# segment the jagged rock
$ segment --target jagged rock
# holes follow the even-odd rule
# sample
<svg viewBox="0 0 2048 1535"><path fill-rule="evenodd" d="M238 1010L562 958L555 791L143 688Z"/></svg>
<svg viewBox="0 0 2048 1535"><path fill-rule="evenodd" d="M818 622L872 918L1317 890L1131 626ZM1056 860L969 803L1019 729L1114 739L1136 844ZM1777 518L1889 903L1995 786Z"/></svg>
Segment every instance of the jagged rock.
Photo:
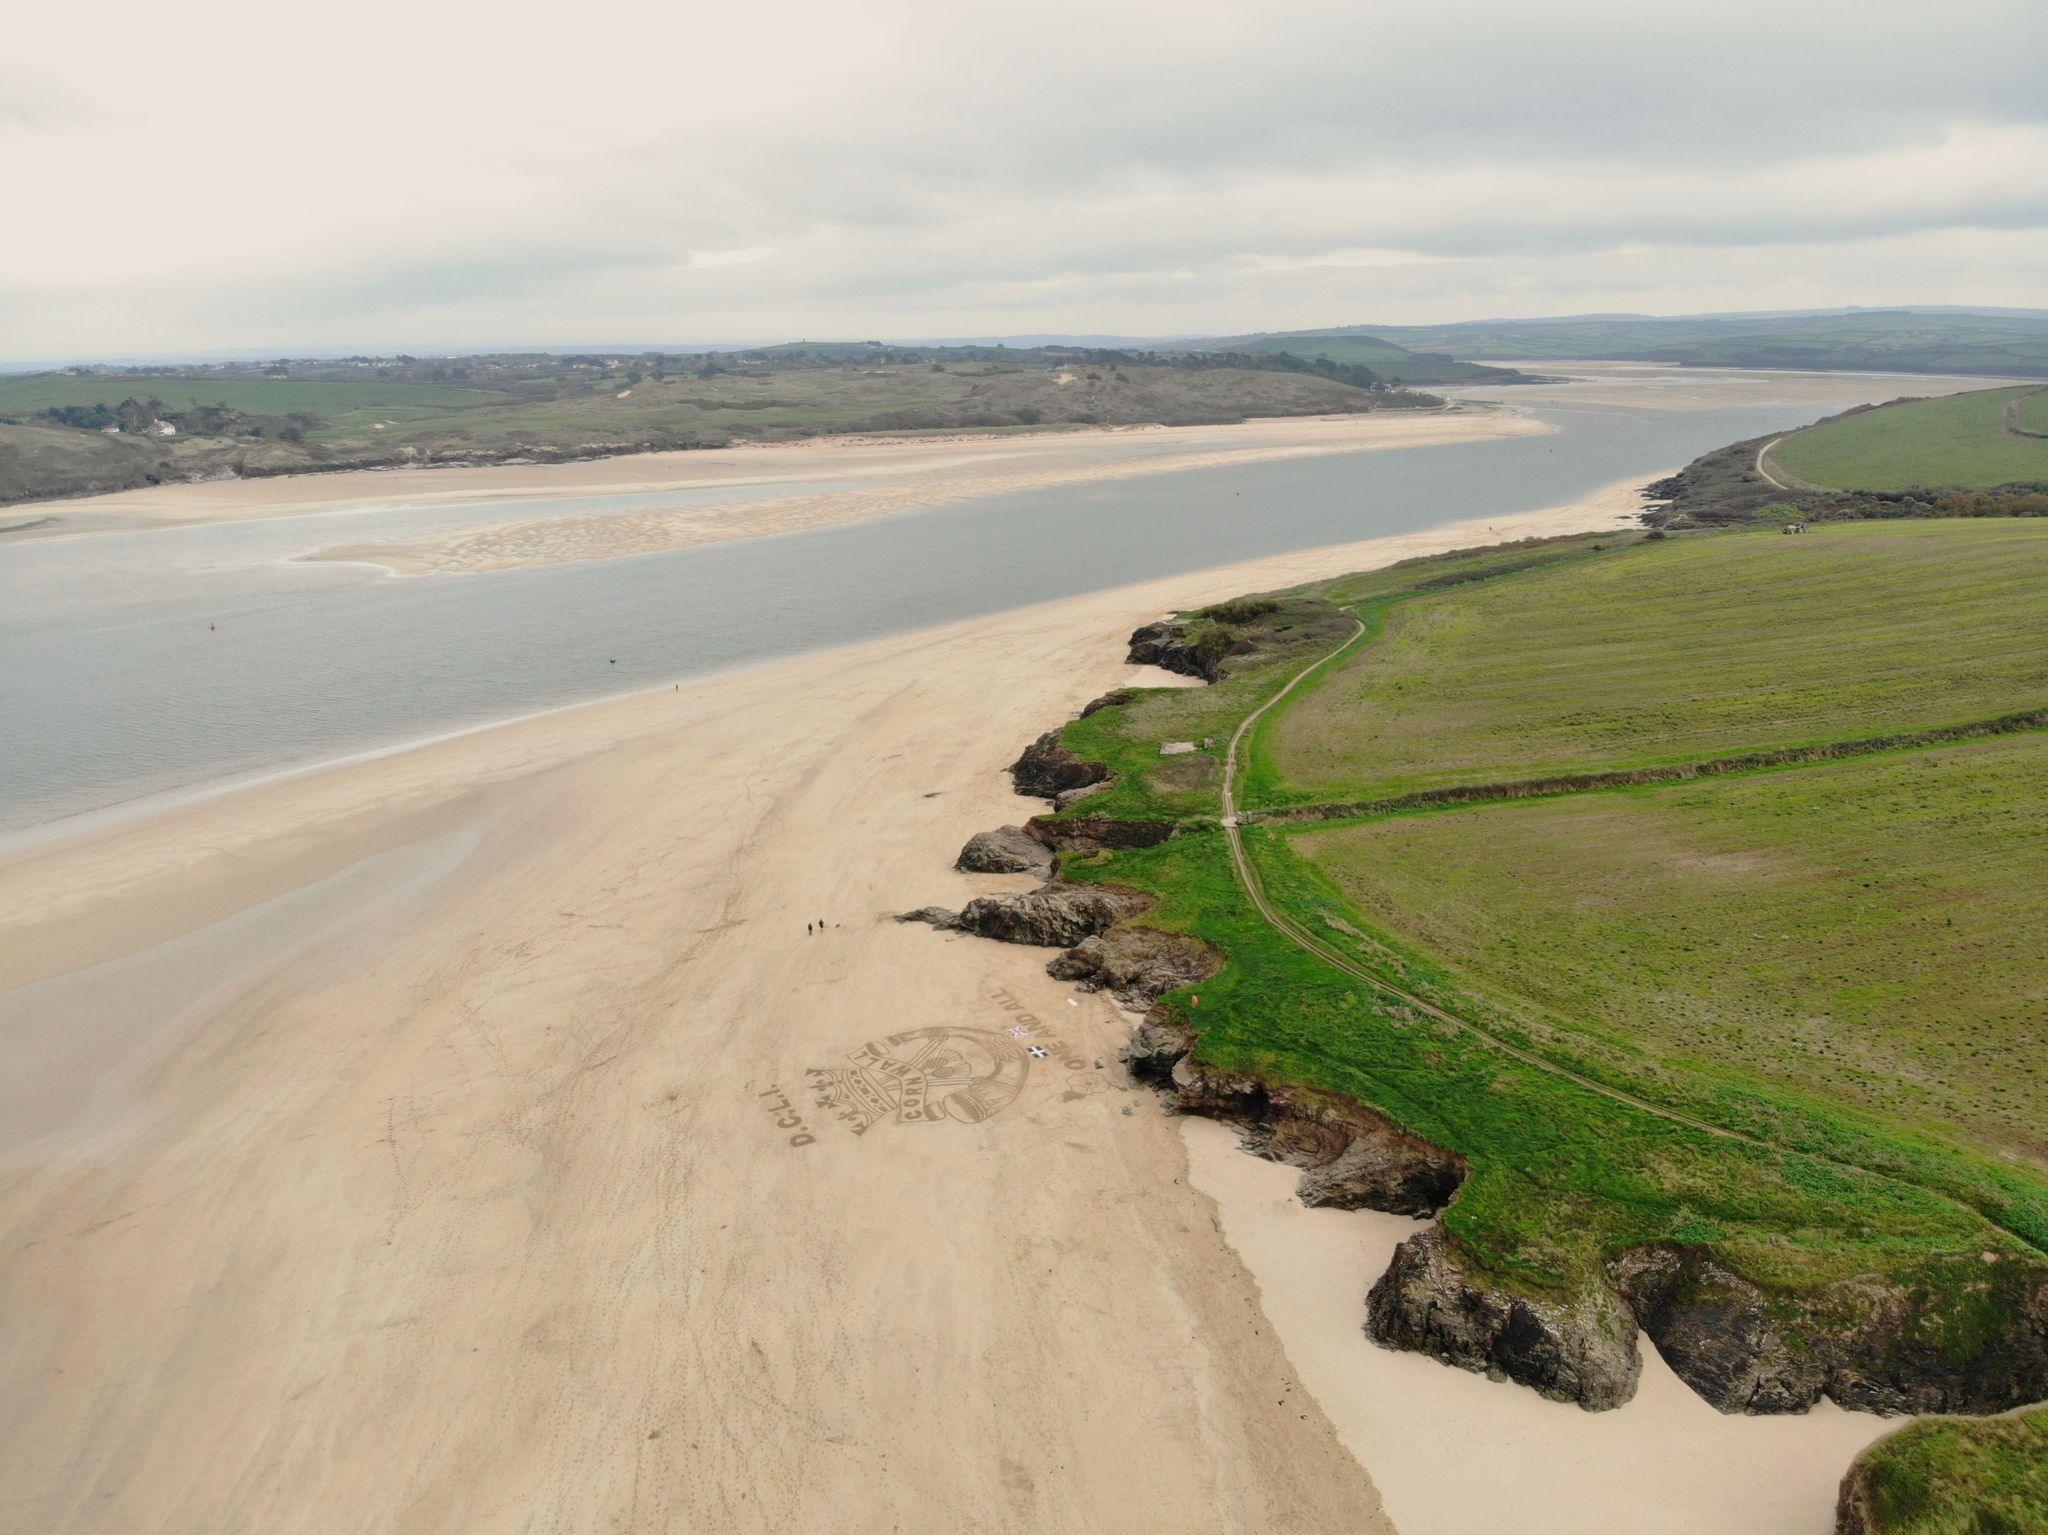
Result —
<svg viewBox="0 0 2048 1535"><path fill-rule="evenodd" d="M1112 771L1107 765L1082 758L1061 742L1061 731L1056 728L1043 734L1027 747L1010 769L1018 793L1037 797L1052 798L1066 791L1100 783L1109 778Z"/></svg>
<svg viewBox="0 0 2048 1535"><path fill-rule="evenodd" d="M1527 1385L1545 1396L1597 1411L1619 1407L1634 1395L1640 1370L1635 1323L1617 1297L1599 1286L1569 1300L1531 1297L1508 1291L1473 1274L1469 1261L1439 1222L1400 1243L1390 1266L1369 1292L1367 1333L1387 1346L1418 1351L1466 1369Z"/></svg>
<svg viewBox="0 0 2048 1535"><path fill-rule="evenodd" d="M1101 816L1087 816L1057 819L1040 816L1028 821L1026 829L1031 836L1048 847L1063 851L1094 852L1109 848L1122 849L1154 846L1171 838L1178 828L1172 821L1144 820L1125 820Z"/></svg>
<svg viewBox="0 0 2048 1535"><path fill-rule="evenodd" d="M1418 1216L1435 1215L1451 1201L1469 1171L1463 1158L1416 1135L1362 1103L1298 1086L1273 1088L1256 1077L1214 1073L1183 1059L1172 1068L1177 1110L1226 1120L1245 1130L1244 1147L1255 1154L1303 1169L1297 1195L1305 1205L1374 1210Z"/></svg>
<svg viewBox="0 0 2048 1535"><path fill-rule="evenodd" d="M895 920L900 923L925 923L941 929L949 929L959 926L959 912L936 905L928 905L917 909L898 914Z"/></svg>
<svg viewBox="0 0 2048 1535"><path fill-rule="evenodd" d="M1993 1413L2048 1397L2048 1270L2009 1254L1988 1265L1967 1257L1954 1263L1954 1272L1915 1286L1863 1278L1791 1295L1772 1295L1696 1249L1666 1245L1631 1250L1610 1267L1632 1309L1681 1379L1722 1412L1803 1412L1824 1394L1846 1408L1884 1413ZM1967 1346L1958 1347L1959 1317L1965 1319Z"/></svg>
<svg viewBox="0 0 2048 1535"><path fill-rule="evenodd" d="M1104 791L1111 787L1111 780L1104 779L1099 781L1061 792L1053 797L1053 803L1056 811L1065 811L1073 805L1086 798Z"/></svg>
<svg viewBox="0 0 2048 1535"><path fill-rule="evenodd" d="M1180 674L1214 680L1203 658L1197 655L1185 641L1189 625L1183 620L1168 619L1141 626L1129 637L1129 664L1152 664Z"/></svg>
<svg viewBox="0 0 2048 1535"><path fill-rule="evenodd" d="M1020 826L1012 825L978 833L969 839L956 859L955 867L964 872L1007 873L1020 872L1049 876L1053 866L1052 846Z"/></svg>
<svg viewBox="0 0 2048 1535"><path fill-rule="evenodd" d="M1883 1527L1876 1512L1876 1495L1870 1479L1868 1450L1852 1462L1839 1487L1836 1509L1835 1535L1878 1535Z"/></svg>
<svg viewBox="0 0 2048 1535"><path fill-rule="evenodd" d="M1053 960L1046 968L1054 978L1075 982L1087 990L1109 990L1131 1006L1145 1006L1166 992L1207 979L1221 968L1221 957L1205 943L1193 937L1127 923L1088 938Z"/></svg>
<svg viewBox="0 0 2048 1535"><path fill-rule="evenodd" d="M1120 706L1129 702L1138 696L1138 690L1130 688L1118 688L1104 694L1089 702L1081 711L1081 717L1086 718L1104 708Z"/></svg>
<svg viewBox="0 0 2048 1535"><path fill-rule="evenodd" d="M979 897L966 904L953 925L962 930L999 941L1068 949L1151 906L1151 897L1119 887L1050 884L1029 892Z"/></svg>
<svg viewBox="0 0 2048 1535"><path fill-rule="evenodd" d="M1181 1061L1195 1046L1197 1038L1194 1030L1173 1016L1155 1008L1133 1031L1120 1056L1134 1078L1161 1088L1172 1087L1172 1073Z"/></svg>
<svg viewBox="0 0 2048 1535"><path fill-rule="evenodd" d="M1695 1251L1666 1247L1632 1249L1609 1267L1639 1323L1683 1381L1723 1413L1804 1412L1823 1394L1827 1372L1821 1363L1797 1349L1767 1318L1761 1289Z"/></svg>

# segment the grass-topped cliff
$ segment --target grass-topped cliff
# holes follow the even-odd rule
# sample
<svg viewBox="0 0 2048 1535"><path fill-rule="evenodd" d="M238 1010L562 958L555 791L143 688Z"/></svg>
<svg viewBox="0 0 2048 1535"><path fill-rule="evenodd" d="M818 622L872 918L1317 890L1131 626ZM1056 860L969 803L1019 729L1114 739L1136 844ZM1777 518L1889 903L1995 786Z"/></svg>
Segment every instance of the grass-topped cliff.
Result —
<svg viewBox="0 0 2048 1535"><path fill-rule="evenodd" d="M1736 443L1701 456L1679 473L1649 488L1663 502L1646 519L1664 528L1783 524L1790 520L2048 516L2048 425L2048 386L2028 385L1857 408L1790 433Z"/></svg>
<svg viewBox="0 0 2048 1535"><path fill-rule="evenodd" d="M1210 608L1140 632L1134 654L1213 679L1202 689L1124 690L1041 744L1098 785L1033 826L1060 854L1058 888L1114 891L1103 947L1135 928L1215 957L1155 1003L1137 1063L1170 1076L1185 1109L1224 1114L1355 1202L1439 1213L1372 1288L1374 1335L1598 1408L1627 1400L1644 1331L1684 1379L1724 1411L1799 1411L1822 1396L1877 1411L1997 1411L2048 1395L2048 1092L2040 1047L2048 817L2038 793L2048 755L2048 522L1844 524L1807 535L1591 536L1453 555Z"/></svg>

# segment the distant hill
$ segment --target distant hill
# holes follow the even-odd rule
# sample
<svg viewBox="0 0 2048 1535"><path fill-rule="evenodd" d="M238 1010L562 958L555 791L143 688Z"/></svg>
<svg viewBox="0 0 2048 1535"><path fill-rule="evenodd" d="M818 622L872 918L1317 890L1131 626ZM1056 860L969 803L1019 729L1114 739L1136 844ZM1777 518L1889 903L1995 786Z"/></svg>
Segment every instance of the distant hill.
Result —
<svg viewBox="0 0 2048 1535"><path fill-rule="evenodd" d="M1073 346L935 348L871 342L798 342L769 347L690 354L511 354L279 359L176 369L78 368L0 378L0 504L111 491L169 481L404 465L545 461L845 433L1004 431L1086 426L1219 424L1252 418L1435 408L1438 397L1391 387L1371 369L1274 353L1162 353Z"/></svg>
<svg viewBox="0 0 2048 1535"><path fill-rule="evenodd" d="M1476 321L1436 327L1369 326L1339 327L1314 334L1336 340L1355 338L1463 359L1604 359L1689 365L1844 371L1883 371L1974 374L1997 377L2048 378L2048 312L1910 308L1687 317L1577 316L1553 319Z"/></svg>
<svg viewBox="0 0 2048 1535"><path fill-rule="evenodd" d="M1534 377L1516 370L1491 367L1457 359L1443 351L1420 351L1388 339L1381 333L1346 327L1322 331L1265 333L1194 340L1161 347L1162 351L1228 353L1274 356L1287 355L1312 361L1325 359L1336 364L1367 368L1390 385L1419 387L1470 384L1514 384L1534 381Z"/></svg>

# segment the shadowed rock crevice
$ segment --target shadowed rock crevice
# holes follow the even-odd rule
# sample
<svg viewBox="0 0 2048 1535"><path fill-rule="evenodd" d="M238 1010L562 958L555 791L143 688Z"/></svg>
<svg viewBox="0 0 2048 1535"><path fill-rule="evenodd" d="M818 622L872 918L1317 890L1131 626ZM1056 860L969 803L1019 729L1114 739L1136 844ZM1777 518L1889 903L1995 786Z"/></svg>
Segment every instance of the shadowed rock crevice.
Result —
<svg viewBox="0 0 2048 1535"><path fill-rule="evenodd" d="M1574 1402L1590 1411L1620 1407L1634 1395L1641 1370L1634 1319L1616 1296L1598 1285L1572 1297L1536 1297L1511 1291L1474 1272L1474 1266L1442 1224L1437 1222L1404 1241L1368 1296L1368 1334L1386 1346L1418 1351L1491 1378L1516 1381L1553 1400Z"/></svg>
<svg viewBox="0 0 2048 1535"><path fill-rule="evenodd" d="M1635 1249L1617 1258L1609 1268L1634 1313L1681 1379L1722 1412L1805 1412L1824 1395L1845 1408L1883 1413L1993 1413L2048 1398L2048 1284L2036 1270L1992 1255L1966 1255L1937 1285L1913 1286L1871 1277L1792 1296L1776 1295L1691 1247L1661 1245ZM1929 1302L1932 1290L1965 1295L1975 1337L1958 1336L1952 1305L1938 1317Z"/></svg>

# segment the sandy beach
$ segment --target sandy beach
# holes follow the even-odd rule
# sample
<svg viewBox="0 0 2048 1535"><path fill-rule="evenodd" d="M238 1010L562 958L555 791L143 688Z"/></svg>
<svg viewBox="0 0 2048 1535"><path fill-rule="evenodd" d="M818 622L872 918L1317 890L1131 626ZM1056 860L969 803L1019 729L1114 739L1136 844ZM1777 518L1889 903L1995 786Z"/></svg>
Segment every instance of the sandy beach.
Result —
<svg viewBox="0 0 2048 1535"><path fill-rule="evenodd" d="M1761 1424L1696 1436L1661 1396L1604 1421L1411 1358L1456 1391L1414 1390L1408 1439L1374 1376L1344 1374L1342 1323L1283 1292L1271 1263L1325 1259L1247 1221L1271 1189L1240 1190L1116 1064L1128 1017L1045 976L1046 954L893 923L894 912L1000 886L949 867L968 834L1030 814L999 770L1029 737L1132 674L1121 637L1160 611L1468 543L1617 524L1638 502L1624 485L1577 507L1265 560L1046 605L570 710L179 804L0 859L0 1006L40 997L73 1023L60 1039L1 1029L0 1074L71 1106L0 1153L0 1523L47 1532L980 1529L1451 1531L1515 1527L1636 1535L1641 1505L1583 1494L1612 1462L1683 1452L1689 1529L1815 1535L1812 1488L1832 1486L1864 1424ZM872 1067L912 1049L1001 1060L1001 1090L921 1115L871 1113ZM1746 1494L1763 1439L1826 1428L1779 1469L1808 1479L1775 1503ZM1313 1282L1363 1303L1363 1252ZM1499 1477L1488 1462L1496 1435L1523 1446ZM1234 1153L1245 1179L1292 1176ZM1461 1476L1419 1473L1463 1449ZM1549 1438L1514 1427L1534 1406Z"/></svg>
<svg viewBox="0 0 2048 1535"><path fill-rule="evenodd" d="M1550 428L1505 410L1468 406L1446 411L1265 419L1221 426L1078 429L1023 434L928 437L824 437L791 444L744 445L722 450L631 455L573 463L368 471L175 485L34 506L52 520L28 536L66 536L106 529L323 514L373 506L437 507L477 502L788 486L787 493L721 504L512 518L454 533L368 543L333 542L320 546L310 557L373 563L402 574L473 572L566 561L612 558L829 526L951 502L1045 487L1283 459L1541 434Z"/></svg>

